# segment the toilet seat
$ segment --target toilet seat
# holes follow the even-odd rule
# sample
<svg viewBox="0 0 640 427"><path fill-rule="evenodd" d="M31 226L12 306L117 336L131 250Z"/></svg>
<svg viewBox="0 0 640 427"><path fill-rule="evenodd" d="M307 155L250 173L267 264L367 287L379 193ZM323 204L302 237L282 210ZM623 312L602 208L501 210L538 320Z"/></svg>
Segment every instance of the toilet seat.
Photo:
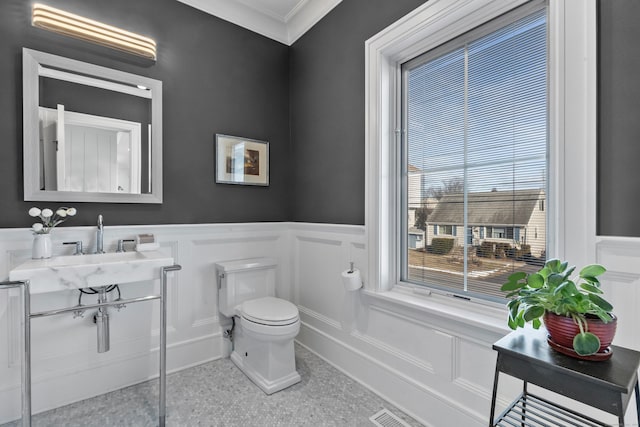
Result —
<svg viewBox="0 0 640 427"><path fill-rule="evenodd" d="M240 316L247 321L267 326L285 326L293 324L299 321L299 317L298 308L290 302L279 298L271 297L263 297L243 302L240 308Z"/></svg>

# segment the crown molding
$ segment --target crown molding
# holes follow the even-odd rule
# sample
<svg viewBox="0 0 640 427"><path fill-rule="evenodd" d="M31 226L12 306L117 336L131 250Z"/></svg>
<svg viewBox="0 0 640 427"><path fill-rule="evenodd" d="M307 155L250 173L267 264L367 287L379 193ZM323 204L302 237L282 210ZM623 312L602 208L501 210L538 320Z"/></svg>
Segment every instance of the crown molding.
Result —
<svg viewBox="0 0 640 427"><path fill-rule="evenodd" d="M343 0L300 0L286 15L282 16L271 10L257 6L254 2L250 2L243 0L177 0L183 3L200 10L287 45L291 45L330 11Z"/></svg>
<svg viewBox="0 0 640 427"><path fill-rule="evenodd" d="M286 23L288 38L288 45L291 45L310 29L343 0L302 0L287 16Z"/></svg>

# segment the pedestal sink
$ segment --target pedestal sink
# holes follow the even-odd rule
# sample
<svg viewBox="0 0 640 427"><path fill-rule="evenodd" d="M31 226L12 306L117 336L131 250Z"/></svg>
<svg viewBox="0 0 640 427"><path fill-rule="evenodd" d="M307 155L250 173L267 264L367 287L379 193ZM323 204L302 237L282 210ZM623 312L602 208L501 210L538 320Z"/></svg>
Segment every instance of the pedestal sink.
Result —
<svg viewBox="0 0 640 427"><path fill-rule="evenodd" d="M149 251L53 257L45 260L29 260L10 271L10 282L0 282L0 289L20 288L20 299L23 306L23 316L22 389L22 421L25 426L31 426L31 319L51 316L96 308L106 314L106 308L111 306L156 300L160 300L159 331L159 395L158 426L165 426L166 410L166 341L167 273L180 270L181 266L174 264L173 258L157 251ZM125 299L99 301L95 304L87 304L36 312L31 312L30 295L35 294L102 286L155 279L160 279L159 294ZM101 322L108 324L108 319L103 316Z"/></svg>
<svg viewBox="0 0 640 427"><path fill-rule="evenodd" d="M47 259L29 260L10 271L9 277L11 281L30 280L30 293L34 294L91 287L97 287L123 283L159 279L161 267L170 266L174 263L173 258L158 251L149 251L147 252L129 252L83 255L63 256L54 257Z"/></svg>

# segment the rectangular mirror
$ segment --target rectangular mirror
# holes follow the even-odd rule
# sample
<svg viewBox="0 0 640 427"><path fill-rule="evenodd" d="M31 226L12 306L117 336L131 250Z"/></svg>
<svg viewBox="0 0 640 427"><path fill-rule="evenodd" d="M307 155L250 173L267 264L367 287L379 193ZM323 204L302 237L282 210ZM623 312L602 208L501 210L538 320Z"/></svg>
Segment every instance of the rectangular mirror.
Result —
<svg viewBox="0 0 640 427"><path fill-rule="evenodd" d="M24 201L36 201L131 203L162 203L162 82L157 80L24 48L23 53L23 121L24 143Z"/></svg>

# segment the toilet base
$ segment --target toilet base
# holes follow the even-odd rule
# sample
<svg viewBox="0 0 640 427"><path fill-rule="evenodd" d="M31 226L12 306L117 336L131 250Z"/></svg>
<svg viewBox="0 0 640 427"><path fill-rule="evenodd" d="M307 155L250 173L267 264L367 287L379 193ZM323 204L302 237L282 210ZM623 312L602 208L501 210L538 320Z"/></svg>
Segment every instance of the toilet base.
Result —
<svg viewBox="0 0 640 427"><path fill-rule="evenodd" d="M295 371L289 374L271 381L266 379L266 378L250 366L244 363L244 358L234 351L231 355L231 359L238 368L267 395L269 395L282 390L301 381L300 375Z"/></svg>
<svg viewBox="0 0 640 427"><path fill-rule="evenodd" d="M239 327L234 334L234 349L231 355L231 359L238 368L253 382L268 395L300 382L301 378L295 368L295 357L293 336L285 340L277 339L272 341L255 339L254 337L247 337L246 331Z"/></svg>

